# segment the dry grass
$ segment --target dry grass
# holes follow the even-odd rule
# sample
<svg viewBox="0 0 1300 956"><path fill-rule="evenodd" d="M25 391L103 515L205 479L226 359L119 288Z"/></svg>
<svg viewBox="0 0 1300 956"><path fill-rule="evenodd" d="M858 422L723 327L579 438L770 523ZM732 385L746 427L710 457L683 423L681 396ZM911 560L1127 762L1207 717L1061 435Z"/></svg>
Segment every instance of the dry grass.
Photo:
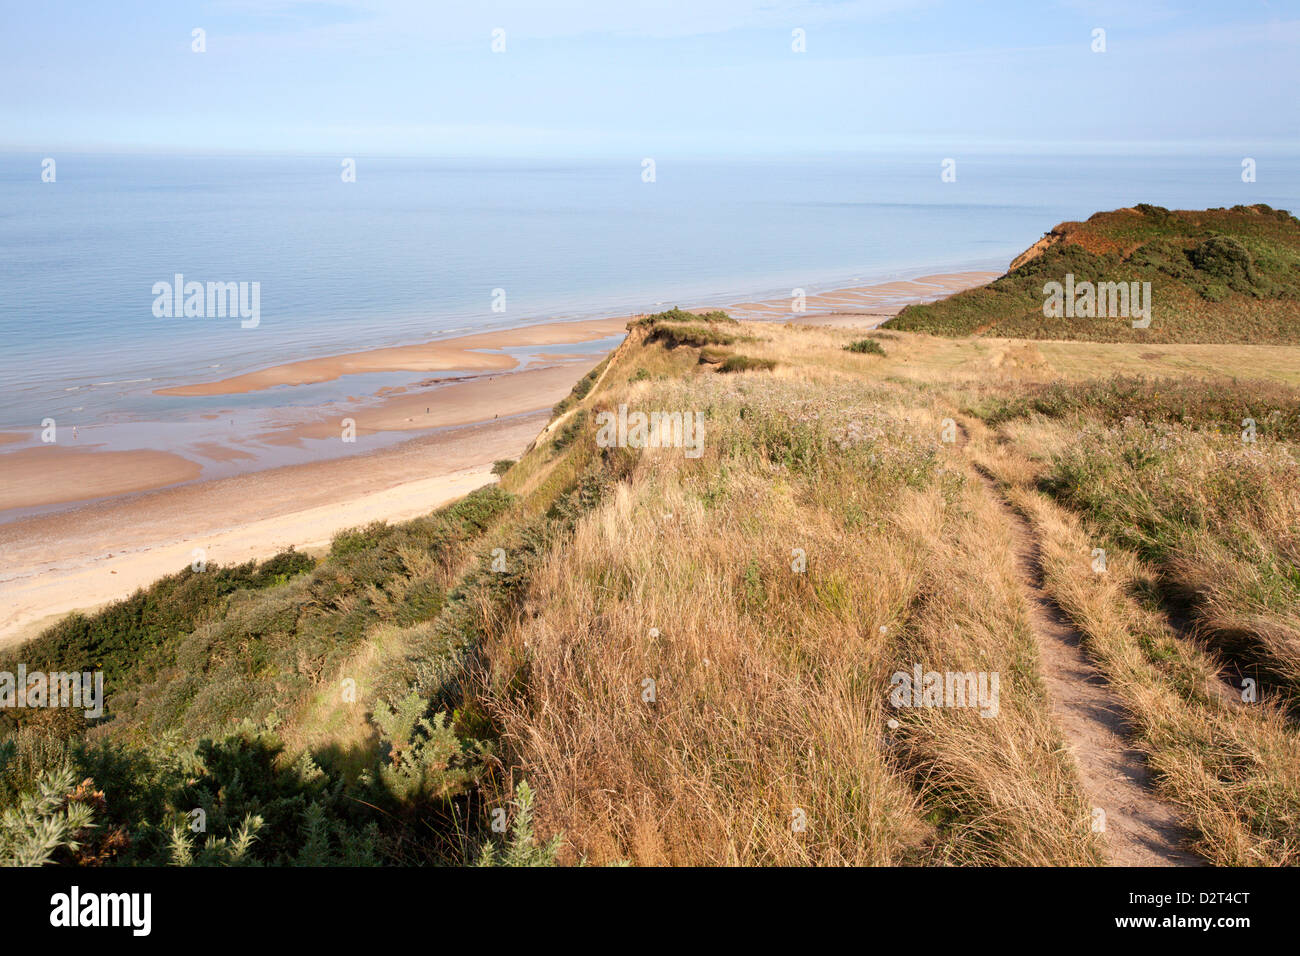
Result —
<svg viewBox="0 0 1300 956"><path fill-rule="evenodd" d="M1046 586L1086 637L1086 647L1128 709L1161 794L1196 829L1196 850L1218 864L1296 863L1300 752L1276 682L1259 704L1241 705L1217 673L1229 631L1244 632L1279 674L1292 655L1294 604L1259 600L1261 555L1286 568L1297 524L1290 465L1194 421L1139 424L1115 417L1088 416L1095 395L1051 419L1030 410L1003 417L995 433L972 420L969 448L943 440L960 408L986 408L1010 387L1023 392L1060 380L1088 382L1110 372L1116 346L1003 340L956 341L901 333L870 363L846 350L848 330L744 324L732 329L759 367L738 375L718 375L719 346L658 339L636 326L588 394L575 398L502 482L539 516L595 462L619 460L622 480L537 558L518 617L491 623L479 703L501 732L504 770L489 798L502 801L520 776L534 787L539 838L564 834L563 859L646 864L1095 864L1104 859L1066 742L1052 718L1004 515L970 472L972 458L996 476L1038 534ZM677 450L595 449L591 416L625 401L632 409L700 412L706 420L705 455L693 461ZM919 664L927 671L999 673L998 717L954 707L894 709L889 700L890 676ZM1286 359L1242 347L1218 360L1192 346L1166 346L1141 362L1161 375L1249 360L1266 372ZM1175 631L1162 602L1176 591L1192 595L1199 632ZM1153 386L1169 411L1218 408L1223 395L1188 404ZM1110 571L1094 575L1088 563L1098 543L1107 547ZM1059 504L1037 489L1050 476Z"/></svg>
<svg viewBox="0 0 1300 956"><path fill-rule="evenodd" d="M479 609L483 670L466 705L499 731L501 768L485 795L496 806L522 777L534 787L538 839L563 834L562 860L648 864L828 865L961 864L1092 865L1105 859L1067 746L1051 715L1003 514L970 472L972 458L996 476L1039 535L1046 586L1086 637L1088 650L1127 707L1161 793L1197 832L1196 850L1218 864L1296 864L1300 845L1300 749L1276 684L1265 684L1265 702L1243 706L1221 680L1215 649L1253 647L1281 673L1292 656L1294 605L1261 602L1260 554L1287 561L1297 515L1289 465L1190 425L1122 437L1133 423L1016 413L992 431L971 420L969 448L942 440L959 408L986 408L996 395L1109 372L1111 346L989 340L966 342L900 333L870 362L846 350L849 330L747 324L732 329L759 367L731 376L700 362L702 351L727 349L658 340L638 327L581 395L575 394L501 483L520 498L511 525L545 518L603 460L620 479L565 533L547 540L522 583L522 610ZM291 747L364 753L376 744L366 713L380 683L444 656L421 624L377 628L337 672L358 679L362 706L342 707L329 680L287 723ZM691 461L678 450L596 449L593 414L623 402L634 409L695 410L705 415L705 456ZM997 717L980 717L977 708L892 708L890 676L918 665L933 672L997 672L1001 686ZM1199 639L1175 631L1158 599L1176 590L1193 595ZM1072 462L1074 484L1055 489L1076 514L1036 489ZM1155 444L1166 480L1134 471L1135 453ZM1166 346L1159 364L1172 376L1194 347ZM1091 548L1107 547L1109 573L1091 573ZM438 577L450 588L464 567Z"/></svg>
<svg viewBox="0 0 1300 956"><path fill-rule="evenodd" d="M948 527L913 527L906 540L924 555L924 575L918 605L894 652L900 670L919 660L938 672L997 672L1000 676L1000 700L997 718L980 717L974 710L912 709L903 721L908 760L915 765L928 799L952 829L950 842L941 849L945 862L1029 865L1100 863L1102 847L1088 826L1088 810L1062 737L1049 715L1046 692L1038 672L1037 651L1017 581L1018 571L1000 510L975 482L964 485ZM915 521L917 512L909 509L899 520Z"/></svg>
<svg viewBox="0 0 1300 956"><path fill-rule="evenodd" d="M185 637L149 711L189 728L247 712L248 687L274 708L289 766L305 753L357 783L374 771L386 747L408 748L409 734L386 731L393 701L447 717L419 772L462 802L438 819L411 810L409 818L458 853L484 806L506 806L524 778L534 790L538 860L560 836L561 860L649 864L1090 865L1105 861L1067 740L1052 717L1017 549L1022 534L972 469L978 463L1033 526L1046 588L1085 637L1085 650L1114 686L1161 795L1195 831L1198 852L1218 864L1300 863L1300 749L1294 718L1300 675L1300 484L1290 392L1279 386L1199 393L1199 383L1114 389L1103 380L1118 362L1142 362L1171 377L1208 366L1286 380L1289 351L1166 345L1147 359L1100 344L948 339L891 332L885 355L854 355L852 330L730 322L675 313L633 325L626 342L576 388L500 484L426 520L344 533L312 576L233 596L219 616ZM703 452L596 447L596 415L624 402L633 410L699 413L704 421ZM998 675L996 714L977 706L893 706L895 675L927 673ZM1231 427L1242 403L1268 405L1257 444L1244 447ZM1260 678L1262 700L1245 704L1219 673L1222 664ZM740 340L750 368L718 374ZM494 547L507 550L509 570L488 567ZM1094 547L1107 551L1106 573L1091 570ZM356 681L356 703L339 694L344 679Z"/></svg>
<svg viewBox="0 0 1300 956"><path fill-rule="evenodd" d="M912 388L865 383L839 332L797 329L763 336L760 354L777 362L776 372L722 377L696 366L675 380L638 383L619 367L656 365L658 346L631 345L584 404L702 411L707 420L706 455L693 462L672 449L639 453L629 479L548 553L530 582L527 611L491 650L490 702L518 768L538 790L537 817L541 836L564 832L570 859L688 864L1092 863L1099 859L1072 767L1048 716L1020 596L1006 556L985 546L996 520L943 443L941 408ZM890 708L890 675L919 663L925 670L1001 672L1001 704L996 718L954 708Z"/></svg>
<svg viewBox="0 0 1300 956"><path fill-rule="evenodd" d="M1294 444L1264 437L1265 421L1255 442L1243 442L1230 421L1224 429L1202 427L1196 422L1174 424L1131 419L1110 427L1091 420L1091 412L1059 423L1029 422L1019 433L1038 431L1039 448L1045 456L1043 482L1061 502L1084 514L1109 542L1133 550L1160 570L1168 599L1185 607L1199 634L1226 655L1293 695L1300 691L1300 464Z"/></svg>
<svg viewBox="0 0 1300 956"><path fill-rule="evenodd" d="M1267 695L1255 703L1243 703L1239 691L1222 677L1220 660L1199 641L1174 629L1159 600L1163 577L1129 550L1117 546L1035 489L1042 467L1019 452L1029 433L1044 431L1043 424L1023 423L1002 431L1000 446L989 439L976 442L976 458L995 475L1015 506L1030 520L1038 537L1046 588L1085 636L1086 647L1125 704L1136 730L1135 741L1153 769L1160 795L1174 805L1197 832L1195 850L1219 865L1294 865L1300 861L1300 737L1282 705L1285 699ZM1093 548L1106 544L1105 573L1095 572ZM1038 440L1051 448L1054 442L1039 433Z"/></svg>

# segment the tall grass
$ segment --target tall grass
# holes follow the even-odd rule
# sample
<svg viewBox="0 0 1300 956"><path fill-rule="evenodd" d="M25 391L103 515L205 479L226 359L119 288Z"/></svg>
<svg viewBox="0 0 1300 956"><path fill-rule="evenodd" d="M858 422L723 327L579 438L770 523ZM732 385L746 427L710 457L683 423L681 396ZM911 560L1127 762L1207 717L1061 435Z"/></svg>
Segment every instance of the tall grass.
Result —
<svg viewBox="0 0 1300 956"><path fill-rule="evenodd" d="M874 864L935 862L1091 862L1097 859L1072 774L1045 709L1011 574L987 564L986 529L966 523L969 488L944 462L937 418L906 425L891 392L777 380L763 385L707 376L653 390L656 405L701 410L707 421L706 454L694 462L669 449L636 457L628 481L551 550L533 577L527 614L491 650L490 702L520 773L536 784L538 833L567 835L566 858L656 864ZM937 710L910 715L891 731L890 674L922 657L928 668L1002 668L1009 683L1008 704L996 720ZM948 601L938 584L971 561L978 567ZM597 404L649 397L642 385L622 394L594 395ZM929 535L955 541L935 547ZM928 609L910 620L919 601Z"/></svg>

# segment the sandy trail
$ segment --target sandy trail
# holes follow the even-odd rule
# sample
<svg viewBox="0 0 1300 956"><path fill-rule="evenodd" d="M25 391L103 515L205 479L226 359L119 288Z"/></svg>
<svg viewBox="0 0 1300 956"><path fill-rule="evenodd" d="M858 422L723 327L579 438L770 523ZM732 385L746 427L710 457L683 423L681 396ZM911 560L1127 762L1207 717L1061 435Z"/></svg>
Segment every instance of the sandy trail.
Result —
<svg viewBox="0 0 1300 956"><path fill-rule="evenodd" d="M1008 526L1035 637L1054 718L1062 730L1079 769L1083 787L1093 805L1104 813L1104 832L1113 864L1125 866L1201 866L1204 860L1180 848L1191 840L1172 809L1154 795L1144 755L1127 743L1128 730L1120 700L1083 651L1082 636L1044 588L1037 543L1028 521L1005 502L992 478L977 468L978 473L1003 513Z"/></svg>

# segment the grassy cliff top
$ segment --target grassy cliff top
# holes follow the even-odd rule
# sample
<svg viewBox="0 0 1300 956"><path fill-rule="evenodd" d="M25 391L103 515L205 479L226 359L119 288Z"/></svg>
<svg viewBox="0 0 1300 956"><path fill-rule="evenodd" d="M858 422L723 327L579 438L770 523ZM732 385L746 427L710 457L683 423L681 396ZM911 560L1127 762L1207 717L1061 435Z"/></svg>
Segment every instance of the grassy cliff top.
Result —
<svg viewBox="0 0 1300 956"><path fill-rule="evenodd" d="M1145 204L1093 215L1085 222L1062 222L1012 262L1008 273L991 283L931 304L910 306L888 323L889 328L951 336L982 335L1023 338L1107 341L1291 344L1300 342L1300 221L1286 211L1261 205L1179 212ZM1128 318L1103 316L1045 317L1046 283L1064 283L1069 273L1076 283L1151 283L1151 326L1135 329Z"/></svg>
<svg viewBox="0 0 1300 956"><path fill-rule="evenodd" d="M1089 777L1083 766L1147 766L1153 786L1135 798L1160 800L1186 830L1185 848L1224 866L1300 863L1300 553L1300 347L1021 342L759 323L673 310L633 323L623 344L577 384L519 460L496 463L500 481L417 520L342 530L321 557L289 552L255 566L187 568L115 605L65 620L0 660L0 693L5 671L102 671L106 703L100 718L73 707L0 709L0 865L553 863L725 865L1088 865L1182 852L1168 840L1155 851L1093 826L1095 807L1122 820L1130 774ZM1108 687L1089 713L1124 713L1133 730L1123 740L1054 718L1053 639L1034 612L1040 586L1106 683L1064 682L1064 689ZM916 669L946 696L917 700Z"/></svg>

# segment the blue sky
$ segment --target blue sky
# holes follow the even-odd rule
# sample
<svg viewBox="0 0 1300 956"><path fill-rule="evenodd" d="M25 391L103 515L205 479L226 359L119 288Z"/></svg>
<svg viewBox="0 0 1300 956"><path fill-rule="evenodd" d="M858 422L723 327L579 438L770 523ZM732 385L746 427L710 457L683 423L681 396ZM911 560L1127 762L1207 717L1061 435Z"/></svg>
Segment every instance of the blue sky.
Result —
<svg viewBox="0 0 1300 956"><path fill-rule="evenodd" d="M994 3L975 0L556 0L333 0L156 0L45 0L33 4L8 1L0 34L0 149L119 149L476 156L697 155L738 156L880 149L920 151L1134 149L1180 152L1290 150L1300 145L1300 0L1044 0ZM191 52L191 30L206 30L206 53ZM1093 29L1106 30L1106 53L1091 52ZM491 52L493 29L505 30L505 53ZM790 49L795 28L806 31L806 53Z"/></svg>

